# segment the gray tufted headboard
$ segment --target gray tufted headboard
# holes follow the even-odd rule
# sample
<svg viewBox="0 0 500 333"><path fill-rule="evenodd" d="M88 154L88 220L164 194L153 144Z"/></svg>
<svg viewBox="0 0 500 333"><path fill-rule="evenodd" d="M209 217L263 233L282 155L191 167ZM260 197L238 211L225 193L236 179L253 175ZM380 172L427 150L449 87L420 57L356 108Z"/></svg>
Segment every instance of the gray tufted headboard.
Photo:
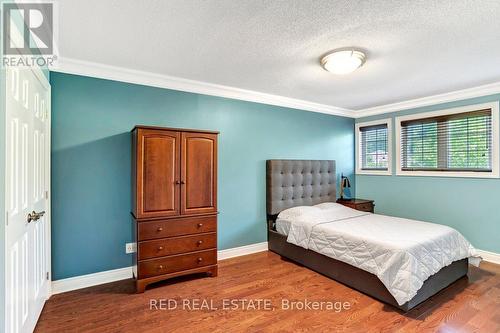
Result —
<svg viewBox="0 0 500 333"><path fill-rule="evenodd" d="M331 160L267 160L266 167L266 174L267 214L272 215L279 214L282 210L297 206L307 206L314 205L325 202L336 202L336 176L335 161Z"/></svg>

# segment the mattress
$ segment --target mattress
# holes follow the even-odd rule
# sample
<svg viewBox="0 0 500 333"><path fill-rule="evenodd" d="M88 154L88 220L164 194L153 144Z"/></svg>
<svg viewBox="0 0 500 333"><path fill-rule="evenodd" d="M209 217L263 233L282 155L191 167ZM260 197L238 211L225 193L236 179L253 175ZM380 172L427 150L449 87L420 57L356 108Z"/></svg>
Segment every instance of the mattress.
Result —
<svg viewBox="0 0 500 333"><path fill-rule="evenodd" d="M455 261L468 258L471 263L478 265L480 260L471 244L455 229L442 225L363 212L351 209L335 203L327 203L308 207L295 207L280 213L276 222L277 231L287 236L288 242L347 263L376 275L400 305L412 299L428 277Z"/></svg>

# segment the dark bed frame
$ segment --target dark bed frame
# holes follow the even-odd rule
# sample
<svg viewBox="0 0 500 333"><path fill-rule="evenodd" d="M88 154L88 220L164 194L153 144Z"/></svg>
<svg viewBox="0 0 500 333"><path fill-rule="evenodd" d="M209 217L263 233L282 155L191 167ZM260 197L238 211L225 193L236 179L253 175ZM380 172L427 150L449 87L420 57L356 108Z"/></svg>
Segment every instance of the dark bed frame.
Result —
<svg viewBox="0 0 500 333"><path fill-rule="evenodd" d="M413 308L467 274L468 270L468 259L455 261L427 279L417 293L415 297L403 305L399 305L377 276L368 272L343 262L303 248L287 242L285 236L277 232L275 228L276 217L282 210L298 206L307 206L336 201L336 176L335 161L329 160L267 160L266 171L266 182L268 229L268 242L269 250L355 289L372 297L406 312Z"/></svg>

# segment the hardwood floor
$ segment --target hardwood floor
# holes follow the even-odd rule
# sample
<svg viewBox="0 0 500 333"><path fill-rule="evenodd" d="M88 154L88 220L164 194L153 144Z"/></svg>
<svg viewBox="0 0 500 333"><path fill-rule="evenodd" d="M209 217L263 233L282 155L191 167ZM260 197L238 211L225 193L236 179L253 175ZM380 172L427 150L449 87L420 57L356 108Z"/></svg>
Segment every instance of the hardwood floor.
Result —
<svg viewBox="0 0 500 333"><path fill-rule="evenodd" d="M127 280L56 295L46 303L35 332L268 332L436 332L500 332L500 265L483 262L480 269L470 266L468 279L463 278L408 313L402 313L369 297L299 265L282 259L272 252L263 252L219 262L219 277L196 279L185 277L155 284L143 294L135 294L133 280ZM305 299L318 302L349 302L351 308L337 312L323 303L323 310L287 310L282 308L282 300L295 300L303 303ZM234 310L223 309L229 300L247 300L247 307ZM194 310L196 298L200 302L197 307L212 301L214 309ZM167 307L169 300L175 300L177 309L161 309L161 299ZM261 309L252 309L248 303L251 299L255 308L260 298ZM272 302L273 310L266 310L264 302ZM189 302L190 309L183 309L183 302Z"/></svg>

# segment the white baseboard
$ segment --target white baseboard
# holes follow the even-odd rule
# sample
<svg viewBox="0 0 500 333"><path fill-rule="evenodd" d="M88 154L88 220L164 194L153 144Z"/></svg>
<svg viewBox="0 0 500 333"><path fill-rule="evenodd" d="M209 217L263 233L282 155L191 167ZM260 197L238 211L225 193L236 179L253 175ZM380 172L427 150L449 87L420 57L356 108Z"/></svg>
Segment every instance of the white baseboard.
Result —
<svg viewBox="0 0 500 333"><path fill-rule="evenodd" d="M491 252L482 250L477 250L478 254L482 257L484 261L486 261L497 264L500 264L500 254L498 253Z"/></svg>
<svg viewBox="0 0 500 333"><path fill-rule="evenodd" d="M84 275L58 280L52 281L52 295L93 286L117 281L127 279L132 277L132 267L126 267L124 268L116 269ZM222 260L269 250L268 249L268 242L263 242L259 243L244 246L222 250L218 251L218 260Z"/></svg>
<svg viewBox="0 0 500 333"><path fill-rule="evenodd" d="M52 295L69 291L74 290L85 288L101 284L127 279L132 277L132 267L127 267L123 268L83 275L59 280L52 281Z"/></svg>
<svg viewBox="0 0 500 333"><path fill-rule="evenodd" d="M127 279L132 277L132 266L123 268L95 273L58 280L52 282L52 295L65 292L84 288L111 282ZM268 250L268 242L262 242L244 246L222 250L218 251L218 260L223 260L235 257L251 254ZM500 264L500 254L482 250L477 250L478 254L486 261L491 262L496 264Z"/></svg>
<svg viewBox="0 0 500 333"><path fill-rule="evenodd" d="M268 242L260 242L262 243L257 243L239 247L222 250L218 251L218 260L222 260L231 258L250 254L265 251L269 250L268 249Z"/></svg>

